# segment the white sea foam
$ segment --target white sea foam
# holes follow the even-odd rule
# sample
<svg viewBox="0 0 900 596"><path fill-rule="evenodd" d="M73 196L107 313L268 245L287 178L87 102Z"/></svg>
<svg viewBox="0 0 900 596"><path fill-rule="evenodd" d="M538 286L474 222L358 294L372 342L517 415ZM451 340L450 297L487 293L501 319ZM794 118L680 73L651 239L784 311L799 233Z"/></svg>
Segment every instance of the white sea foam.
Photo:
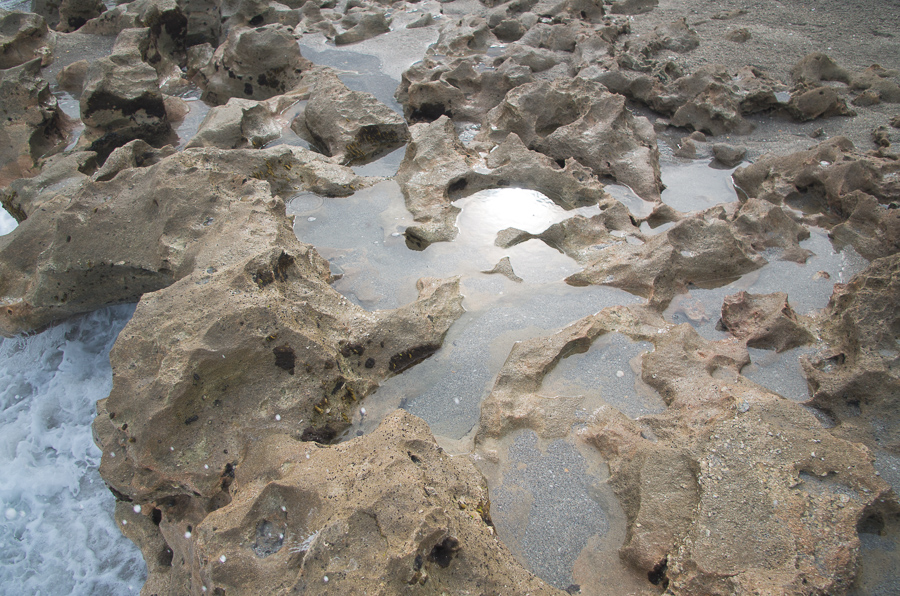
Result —
<svg viewBox="0 0 900 596"><path fill-rule="evenodd" d="M90 425L95 413L95 402L108 394L112 385L109 351L117 335L133 313L134 307L126 305L101 310L31 336L0 340L0 512L0 586L3 593L41 595L74 594L123 594L139 592L147 572L138 549L119 532L112 517L114 498L97 474L101 453L92 441Z"/></svg>

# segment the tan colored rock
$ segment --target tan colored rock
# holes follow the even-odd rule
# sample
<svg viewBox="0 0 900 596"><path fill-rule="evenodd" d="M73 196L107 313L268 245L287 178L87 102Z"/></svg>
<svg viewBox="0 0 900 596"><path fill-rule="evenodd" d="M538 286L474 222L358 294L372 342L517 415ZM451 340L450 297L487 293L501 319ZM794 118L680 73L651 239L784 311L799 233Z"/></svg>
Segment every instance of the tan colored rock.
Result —
<svg viewBox="0 0 900 596"><path fill-rule="evenodd" d="M148 29L125 29L119 35L111 55L92 62L88 69L80 99L81 119L88 128L80 142L85 148L97 152L100 159L104 160L114 149L138 138L154 145L163 144L172 131L167 115L162 93L159 88L157 71L143 60L140 44L149 44Z"/></svg>
<svg viewBox="0 0 900 596"><path fill-rule="evenodd" d="M602 185L592 171L573 159L560 163L541 153L529 150L516 134L510 134L486 157L485 164L488 169L475 167L476 157L461 144L452 122L445 116L430 124L421 124L411 127L412 138L396 178L404 195L407 207L418 223L406 229L407 245L420 251L433 242L453 240L458 233L455 223L459 209L452 204L454 200L484 189L507 187L528 188L542 193L566 210L597 204L604 210L622 206L602 190Z"/></svg>
<svg viewBox="0 0 900 596"><path fill-rule="evenodd" d="M40 208L42 203L61 194L70 196L78 190L81 184L96 167L96 153L76 151L52 156L43 161L40 172L32 178L19 178L0 191L0 204L20 223Z"/></svg>
<svg viewBox="0 0 900 596"><path fill-rule="evenodd" d="M366 181L315 153L296 147L281 146L266 150L186 150L149 167L124 170L109 181L85 182L78 191L43 202L40 216L30 215L16 230L0 239L0 333L10 335L40 328L52 322L106 305L137 300L145 292L158 290L192 273L196 266L222 268L248 252L262 250L274 238L294 234L286 224L283 201L271 193L288 193L303 189L330 196L347 196Z"/></svg>
<svg viewBox="0 0 900 596"><path fill-rule="evenodd" d="M765 155L753 164L735 171L734 176L735 184L747 195L779 205L786 203L806 212L804 220L829 229L835 229L840 241L850 243L867 258L876 258L896 252L898 246L897 229L897 217L891 209L884 209L900 194L900 165L894 159L859 153L846 138L838 137L824 142L811 149L786 156Z"/></svg>
<svg viewBox="0 0 900 596"><path fill-rule="evenodd" d="M749 348L774 349L779 353L814 341L814 337L803 324L788 303L787 294L782 292L759 295L740 292L737 294L725 297L722 308L721 319L722 326L734 336L744 341Z"/></svg>
<svg viewBox="0 0 900 596"><path fill-rule="evenodd" d="M796 84L814 84L823 81L837 81L849 84L851 80L851 73L838 65L826 54L819 52L815 52L804 57L795 65L791 71L792 78Z"/></svg>
<svg viewBox="0 0 900 596"><path fill-rule="evenodd" d="M835 90L829 87L822 86L795 93L786 107L788 111L794 118L802 121L839 116L855 116L854 112L847 107L846 102Z"/></svg>
<svg viewBox="0 0 900 596"><path fill-rule="evenodd" d="M485 119L483 134L495 141L501 141L510 133L516 133L528 148L542 152L555 159L574 158L599 176L609 176L630 187L645 200L658 201L661 188L656 137L651 124L644 117L635 117L626 109L624 96L608 93L601 85L582 79L557 79L550 83L539 82L521 85L509 92L501 104L489 112Z"/></svg>
<svg viewBox="0 0 900 596"><path fill-rule="evenodd" d="M897 371L897 330L900 323L900 253L875 260L847 284L835 284L834 292L822 318L819 330L829 348L801 361L813 396L809 403L829 413L838 422L833 434L866 443L870 448L900 453L900 422L895 401L900 392L900 376Z"/></svg>
<svg viewBox="0 0 900 596"><path fill-rule="evenodd" d="M620 242L604 248L585 266L584 270L568 277L567 283L578 286L592 284L613 286L648 299L654 307L662 308L689 283L700 284L724 284L762 266L766 262L727 222L715 216L715 210L684 219L664 233L649 238L642 245Z"/></svg>
<svg viewBox="0 0 900 596"><path fill-rule="evenodd" d="M460 209L451 203L450 194L469 171L473 158L459 140L452 122L445 116L430 124L421 124L410 127L411 139L407 147L403 161L395 178L403 193L407 208L413 215L417 225L408 227L405 233L407 244L412 248L423 249L433 242L453 240L458 232L455 227L455 221Z"/></svg>
<svg viewBox="0 0 900 596"><path fill-rule="evenodd" d="M627 517L627 534L619 555L652 582L677 594L722 594L753 590L763 593L804 593L809 589L835 593L846 590L854 580L859 544L856 525L881 509L892 511L895 506L889 485L877 477L866 447L834 437L806 410L749 382L738 373L750 360L744 347L732 339L713 343L702 338L687 324L673 327L642 306L608 308L548 337L529 339L515 345L483 407L475 448L489 450L492 441L515 428L530 428L545 438L569 433L577 398L567 398L561 405L539 395L542 378L567 354L586 350L597 337L615 330L635 340L653 342L655 349L642 357L642 379L659 392L668 406L665 412L631 421L609 405L596 410L590 426L578 433L578 439L597 448L610 465L611 482Z"/></svg>
<svg viewBox="0 0 900 596"><path fill-rule="evenodd" d="M523 279L516 275L512 267L509 257L503 257L491 270L483 271L483 273L490 274L500 274L517 283L521 283Z"/></svg>
<svg viewBox="0 0 900 596"><path fill-rule="evenodd" d="M227 38L217 49L211 64L200 70L205 100L218 105L226 104L228 99L234 97L260 100L287 93L299 84L302 72L310 68L312 64L302 57L298 44L288 28L277 24L256 28L235 28L230 31Z"/></svg>
<svg viewBox="0 0 900 596"><path fill-rule="evenodd" d="M8 69L39 58L43 66L49 64L56 41L55 33L50 30L46 21L39 15L25 12L11 11L0 9L0 69Z"/></svg>
<svg viewBox="0 0 900 596"><path fill-rule="evenodd" d="M130 142L114 150L102 165L92 176L93 181L107 181L112 179L121 171L133 168L148 167L175 153L175 148L169 144L158 150L140 139Z"/></svg>
<svg viewBox="0 0 900 596"><path fill-rule="evenodd" d="M216 106L211 108L200 125L195 136L189 141L186 147L216 147L222 149L251 148L259 148L271 141L280 137L282 129L275 119L276 115L268 103L248 99L232 98L223 106Z"/></svg>
<svg viewBox="0 0 900 596"><path fill-rule="evenodd" d="M399 411L388 417L372 434L330 447L301 442L284 434L273 434L251 446L229 485L230 502L208 514L165 499L156 504L160 519L155 537L142 519L150 517L121 507L117 515L142 529L128 531L149 549L158 548L160 532L169 541L173 554L171 567L152 570L145 589L153 585L158 595L207 591L245 594L332 593L397 594L424 591L442 593L562 594L523 569L493 532L487 487L473 464L465 458L451 458L438 447L425 424L415 416Z"/></svg>
<svg viewBox="0 0 900 596"><path fill-rule="evenodd" d="M304 110L303 121L315 144L326 155L343 164L366 163L406 143L411 137L404 118L368 93L350 90L333 73L326 73L316 77L309 100Z"/></svg>
<svg viewBox="0 0 900 596"><path fill-rule="evenodd" d="M36 162L45 155L61 149L65 142L70 125L69 120L61 110L47 83L41 76L41 59L35 59L20 65L0 71L0 105L4 118L0 123L4 140L0 147L0 186L5 186L17 179L37 175Z"/></svg>
<svg viewBox="0 0 900 596"><path fill-rule="evenodd" d="M457 280L420 279L418 300L393 311L368 312L351 304L331 287L327 263L310 247L289 236L291 229L285 224L259 253L241 246L242 257L229 266L198 267L192 274L162 290L143 296L131 321L121 333L111 355L114 373L113 389L93 427L104 452L100 474L117 491L141 503L176 495L202 500L222 499L222 479L228 470L240 466L250 444L272 434L287 434L304 441L331 442L347 428L358 404L388 376L402 372L438 351L448 327L463 313Z"/></svg>

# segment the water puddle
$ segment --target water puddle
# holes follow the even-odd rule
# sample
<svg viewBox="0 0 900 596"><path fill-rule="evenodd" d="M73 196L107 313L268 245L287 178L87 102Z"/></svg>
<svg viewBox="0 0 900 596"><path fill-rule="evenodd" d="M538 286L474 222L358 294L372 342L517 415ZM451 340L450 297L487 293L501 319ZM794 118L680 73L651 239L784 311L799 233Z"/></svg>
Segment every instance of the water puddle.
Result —
<svg viewBox="0 0 900 596"><path fill-rule="evenodd" d="M373 430L384 416L400 406L426 420L436 435L454 441L467 436L479 420L481 400L489 393L492 383L515 341L544 334L612 305L637 303L639 299L620 290L603 287L572 288L562 280L580 268L568 257L536 240L505 250L493 245L498 230L511 226L536 232L571 215L539 193L522 189L501 189L478 192L455 203L463 209L457 221L460 232L456 241L433 244L423 251L410 251L401 233L412 221L396 182L386 181L347 198L335 199L304 193L287 202L288 212L295 215L294 230L302 241L312 243L342 277L333 286L353 302L369 310L395 308L416 299L415 281L421 277L460 277L466 312L450 331L440 352L402 375L386 380L356 414L345 439ZM515 272L523 281L519 283L498 274L485 274L502 258L508 256Z"/></svg>
<svg viewBox="0 0 900 596"><path fill-rule="evenodd" d="M805 402L810 398L807 383L800 364L800 358L815 353L816 349L809 346L805 346L778 353L773 350L767 350L747 348L752 362L741 370L741 374L756 383L784 397L797 402Z"/></svg>
<svg viewBox="0 0 900 596"><path fill-rule="evenodd" d="M835 283L845 283L867 266L869 262L857 253L850 245L836 252L827 235L827 231L809 226L810 238L800 242L800 246L815 253L804 264L788 261L777 260L777 254L766 255L770 262L760 269L744 275L739 279L721 287L710 289L692 288L686 293L675 297L663 315L666 320L674 324L689 323L706 339L717 340L725 338L728 334L716 329L724 297L743 291L755 294L787 292L789 303L797 314L808 315L827 306Z"/></svg>
<svg viewBox="0 0 900 596"><path fill-rule="evenodd" d="M578 584L573 572L576 561L587 546L609 533L611 524L624 523L624 516L619 520L610 519L610 511L619 508L601 467L594 469L578 449L567 441L557 439L542 447L533 431L521 431L511 438L504 463L498 466L501 471L498 475L486 468L485 473L491 480L491 513L498 532L503 541L526 566L550 584L560 589L575 588Z"/></svg>
<svg viewBox="0 0 900 596"><path fill-rule="evenodd" d="M585 353L568 355L544 378L540 393L549 396L584 396L581 412L575 413L585 420L594 410L605 404L611 405L633 419L649 414L660 413L666 408L659 394L641 380L641 363L643 354L654 349L650 342L635 342L620 333L609 333L597 339Z"/></svg>
<svg viewBox="0 0 900 596"><path fill-rule="evenodd" d="M704 159L687 163L671 164L661 163L661 174L663 183L666 187L661 194L662 202L683 213L702 211L719 204L738 201L731 175L734 169L719 169L711 167Z"/></svg>

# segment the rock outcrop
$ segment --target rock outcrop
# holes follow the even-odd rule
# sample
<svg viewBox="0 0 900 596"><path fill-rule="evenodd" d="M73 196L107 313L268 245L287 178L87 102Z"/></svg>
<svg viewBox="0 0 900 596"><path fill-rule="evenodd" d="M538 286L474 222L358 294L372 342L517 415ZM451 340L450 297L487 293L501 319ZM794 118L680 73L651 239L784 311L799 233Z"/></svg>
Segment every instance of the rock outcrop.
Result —
<svg viewBox="0 0 900 596"><path fill-rule="evenodd" d="M317 147L326 155L343 164L364 163L372 160L387 152L403 145L409 140L410 134L406 123L402 117L368 93L349 90L336 75L327 73L317 77L303 115L303 126Z"/></svg>
<svg viewBox="0 0 900 596"><path fill-rule="evenodd" d="M59 108L56 98L52 95L48 84L41 76L41 59L36 58L19 66L8 68L0 73L0 112L3 116L1 127L4 141L0 146L0 185L4 186L18 178L34 176L37 172L36 163L41 157L60 149L67 139L67 133L70 126L69 120Z"/></svg>
<svg viewBox="0 0 900 596"><path fill-rule="evenodd" d="M302 72L310 68L311 64L303 58L296 40L289 29L279 24L274 24L256 28L235 28L230 31L227 38L216 50L211 64L201 70L204 99L210 103L223 105L232 97L262 100L291 91L300 81Z"/></svg>
<svg viewBox="0 0 900 596"><path fill-rule="evenodd" d="M302 188L330 196L350 194L366 182L348 170L304 149L281 146L266 150L187 150L149 167L124 170L108 181L85 182L77 191L41 198L40 217L29 217L12 233L0 239L0 295L4 296L0 320L0 330L5 336L38 329L52 322L106 305L135 301L144 293L156 291L192 274L196 267L220 269L231 263L236 250L223 250L223 242L241 245L241 251L262 251L272 237L294 235L285 223L283 200L272 195Z"/></svg>
<svg viewBox="0 0 900 596"><path fill-rule="evenodd" d="M493 531L488 491L473 463L464 458L452 458L436 445L425 423L409 414L398 412L388 417L371 435L330 447L297 440L288 434L271 434L250 446L242 462L223 477L231 500L209 514L178 499L162 499L136 513L127 503L117 509L117 517L126 523L125 532L142 547L149 562L163 549L169 548L171 564L151 563L147 587L160 595L201 591L250 594L325 593L404 593L412 590L545 595L565 593L545 585L519 565Z"/></svg>
<svg viewBox="0 0 900 596"><path fill-rule="evenodd" d="M0 9L0 69L8 69L39 58L44 65L49 64L55 44L55 34L50 30L46 21L40 16L36 14L19 12L12 12Z"/></svg>
<svg viewBox="0 0 900 596"><path fill-rule="evenodd" d="M572 157L599 176L606 176L630 187L645 200L658 201L662 187L660 177L655 132L646 118L633 116L625 107L625 97L605 91L601 86L581 79L564 80L558 79L550 83L530 83L518 86L507 94L504 100L487 114L484 125L485 136L497 142L510 133L515 133L530 148L544 153L552 158L565 160Z"/></svg>
<svg viewBox="0 0 900 596"><path fill-rule="evenodd" d="M498 438L517 428L529 428L545 439L568 435L579 398L541 397L541 380L564 356L587 350L593 341L606 333L619 332L634 340L653 342L655 349L642 358L642 379L661 394L668 407L665 412L632 421L609 405L600 408L577 438L597 448L609 463L612 483L627 515L627 534L619 555L653 583L677 593L705 594L732 593L747 589L796 592L846 590L853 578L859 541L856 527L872 516L890 514L889 485L876 477L866 448L834 437L809 413L796 404L769 393L738 375L749 359L745 350L731 339L712 343L699 337L688 324L673 327L642 307L613 307L575 323L553 335L520 342L513 349L483 407L476 447L490 457Z"/></svg>

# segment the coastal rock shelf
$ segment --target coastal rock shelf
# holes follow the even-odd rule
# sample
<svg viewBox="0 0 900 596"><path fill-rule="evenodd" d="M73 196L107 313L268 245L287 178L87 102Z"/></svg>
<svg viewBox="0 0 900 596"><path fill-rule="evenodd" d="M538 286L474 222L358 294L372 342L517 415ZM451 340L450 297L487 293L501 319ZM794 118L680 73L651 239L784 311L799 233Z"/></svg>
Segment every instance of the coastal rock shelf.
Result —
<svg viewBox="0 0 900 596"><path fill-rule="evenodd" d="M1 584L14 592L170 595L317 594L888 594L900 584L900 225L900 64L892 63L900 16L874 0L767 3L634 0L293 0L283 3L256 0L4 1L0 2L0 204L0 427Z"/></svg>

